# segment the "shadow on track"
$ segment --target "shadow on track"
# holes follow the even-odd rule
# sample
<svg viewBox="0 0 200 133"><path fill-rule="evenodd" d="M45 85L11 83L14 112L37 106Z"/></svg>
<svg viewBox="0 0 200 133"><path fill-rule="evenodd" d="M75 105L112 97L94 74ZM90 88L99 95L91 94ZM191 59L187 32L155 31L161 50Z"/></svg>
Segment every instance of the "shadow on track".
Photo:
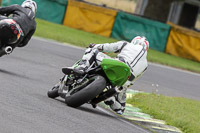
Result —
<svg viewBox="0 0 200 133"><path fill-rule="evenodd" d="M101 111L97 109L90 108L83 106L81 106L77 108L73 108L81 111L85 111L86 112L95 114L106 117L111 117L112 118L114 117ZM63 103L67 106L65 102L63 101L65 100L58 99L54 99L56 100ZM70 107L69 105L68 107ZM71 106L71 108L72 108L72 107Z"/></svg>
<svg viewBox="0 0 200 133"><path fill-rule="evenodd" d="M77 109L83 111L95 114L106 117L110 117L113 118L113 116L112 116L97 109L92 109L87 107L81 106L82 107L78 107Z"/></svg>
<svg viewBox="0 0 200 133"><path fill-rule="evenodd" d="M26 75L22 75L12 72L6 70L0 69L0 73L2 73L13 76L22 78L26 79L30 79L31 78L24 76Z"/></svg>

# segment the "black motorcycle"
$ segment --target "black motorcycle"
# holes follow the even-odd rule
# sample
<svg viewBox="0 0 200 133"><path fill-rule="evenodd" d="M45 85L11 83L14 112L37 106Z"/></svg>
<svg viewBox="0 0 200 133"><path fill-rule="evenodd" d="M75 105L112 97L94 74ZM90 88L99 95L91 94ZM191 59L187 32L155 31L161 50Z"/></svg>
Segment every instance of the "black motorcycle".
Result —
<svg viewBox="0 0 200 133"><path fill-rule="evenodd" d="M114 95L120 91L121 87L127 80L130 76L131 75L129 67L124 63L113 59L103 59L103 60L99 66L96 62L93 62L92 64L86 71L83 75L78 74L71 68L63 68L62 70L65 75L60 80L53 88L48 91L47 95L51 98L55 98L59 96L65 99L65 103L69 106L74 107L78 107L84 104L84 103L88 103L92 105L94 108L100 102ZM77 63L72 67L76 67L78 63Z"/></svg>

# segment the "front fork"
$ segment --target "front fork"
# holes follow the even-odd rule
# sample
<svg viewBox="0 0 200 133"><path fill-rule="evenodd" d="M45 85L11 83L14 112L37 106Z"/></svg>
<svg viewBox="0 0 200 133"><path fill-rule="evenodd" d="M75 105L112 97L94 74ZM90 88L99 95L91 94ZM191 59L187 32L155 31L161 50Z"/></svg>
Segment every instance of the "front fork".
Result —
<svg viewBox="0 0 200 133"><path fill-rule="evenodd" d="M68 75L65 75L62 79L61 77L61 81L58 83L60 84L58 90L58 94L61 96L59 97L65 98L65 96L68 92L68 86L66 86L67 78L68 80Z"/></svg>

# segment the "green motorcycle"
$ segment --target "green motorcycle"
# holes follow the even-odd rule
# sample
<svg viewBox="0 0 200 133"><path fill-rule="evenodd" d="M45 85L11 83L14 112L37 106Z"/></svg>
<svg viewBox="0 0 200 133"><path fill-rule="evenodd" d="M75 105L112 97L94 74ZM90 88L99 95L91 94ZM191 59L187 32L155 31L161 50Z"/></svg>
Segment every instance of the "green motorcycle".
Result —
<svg viewBox="0 0 200 133"><path fill-rule="evenodd" d="M120 86L121 86L127 81L131 74L130 69L125 63L112 59L103 59L100 65L99 64L98 66L96 62L93 62L83 75L80 75L74 72L73 69L65 68L62 69L63 73L65 73L64 77L60 79L60 82L59 82L51 89L47 92L48 97L53 98L59 97L59 96L65 99L65 103L69 106L74 107L78 107L86 103L90 104L95 108L98 103L105 100L110 97L114 95L119 91L120 91ZM78 61L77 63L72 67L76 67L78 65Z"/></svg>

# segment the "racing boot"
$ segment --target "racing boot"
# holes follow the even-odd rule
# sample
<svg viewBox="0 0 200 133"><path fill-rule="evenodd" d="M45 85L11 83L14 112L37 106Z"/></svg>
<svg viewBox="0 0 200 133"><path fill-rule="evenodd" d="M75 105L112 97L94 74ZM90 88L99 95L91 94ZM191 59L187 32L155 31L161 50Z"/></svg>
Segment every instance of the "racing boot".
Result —
<svg viewBox="0 0 200 133"><path fill-rule="evenodd" d="M86 70L87 70L88 67L85 65L79 65L79 66L73 69L74 73L78 74L79 75L84 75Z"/></svg>
<svg viewBox="0 0 200 133"><path fill-rule="evenodd" d="M105 104L110 106L110 108L118 114L122 115L125 109L125 103L121 103L118 101L116 96L112 96L114 97L111 97L105 100L104 102Z"/></svg>
<svg viewBox="0 0 200 133"><path fill-rule="evenodd" d="M117 93L117 95L111 97L105 100L104 103L110 106L110 108L118 114L122 115L123 114L125 110L126 100L126 92L127 88L125 87L119 87L121 88L119 93Z"/></svg>
<svg viewBox="0 0 200 133"><path fill-rule="evenodd" d="M68 67L62 68L62 72L67 75L74 73L78 75L82 75L86 73L85 72L87 69L88 68L85 64L86 61L82 60L81 60L78 65L77 67Z"/></svg>
<svg viewBox="0 0 200 133"><path fill-rule="evenodd" d="M86 49L85 54L84 54L82 59L77 65L79 66L75 67L69 67L63 68L63 73L67 74L71 74L71 72L75 73L76 74L81 75L85 74L85 72L93 61L94 61L94 56L95 50L94 52L91 48L87 48L89 49Z"/></svg>

